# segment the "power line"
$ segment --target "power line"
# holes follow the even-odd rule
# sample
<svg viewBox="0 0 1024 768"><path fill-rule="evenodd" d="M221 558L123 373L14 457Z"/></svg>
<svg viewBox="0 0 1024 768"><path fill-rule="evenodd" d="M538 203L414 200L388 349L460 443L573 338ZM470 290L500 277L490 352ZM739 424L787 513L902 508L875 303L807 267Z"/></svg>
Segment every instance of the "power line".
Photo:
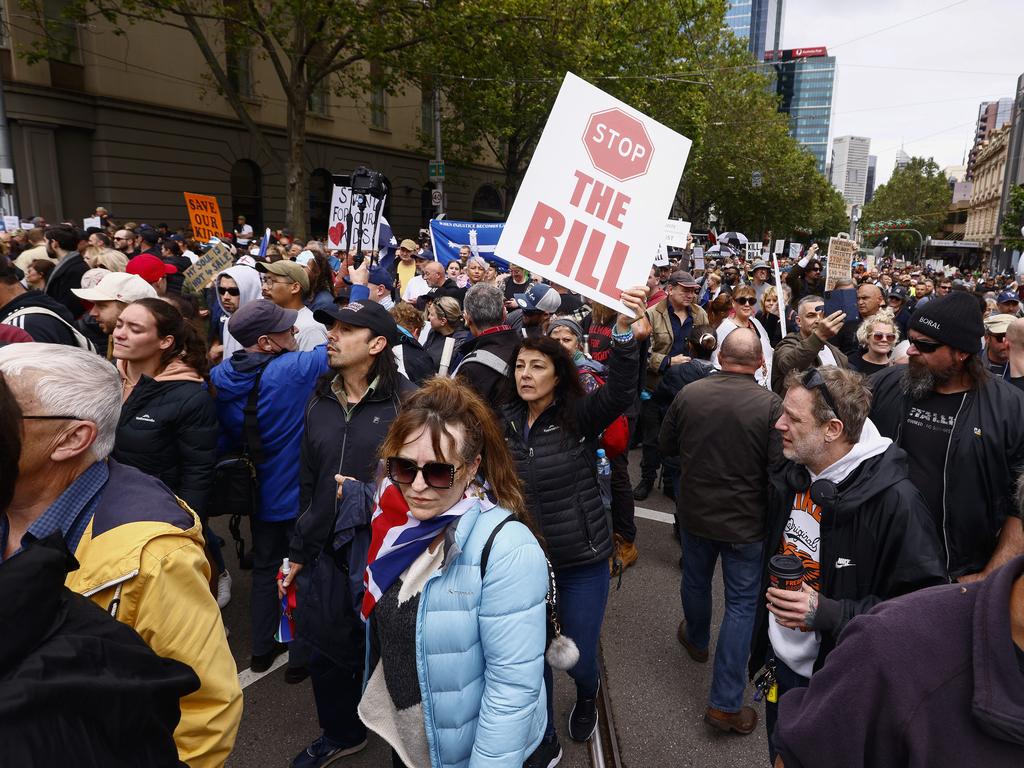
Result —
<svg viewBox="0 0 1024 768"><path fill-rule="evenodd" d="M968 2L968 0L958 0L947 5L918 15L913 17L865 34L836 45L830 46L832 48L838 48L899 27L926 17L937 14L941 12Z"/></svg>

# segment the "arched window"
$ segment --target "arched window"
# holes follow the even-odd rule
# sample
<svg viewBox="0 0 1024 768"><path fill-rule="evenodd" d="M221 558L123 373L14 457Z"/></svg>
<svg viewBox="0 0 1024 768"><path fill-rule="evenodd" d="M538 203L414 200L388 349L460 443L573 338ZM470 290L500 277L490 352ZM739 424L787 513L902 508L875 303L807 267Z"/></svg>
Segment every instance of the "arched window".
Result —
<svg viewBox="0 0 1024 768"><path fill-rule="evenodd" d="M252 161L243 159L235 162L231 171L232 222L225 222L225 228L230 230L238 216L245 216L247 224L253 227L254 233L258 233L264 228L262 194L262 174L258 165Z"/></svg>
<svg viewBox="0 0 1024 768"><path fill-rule="evenodd" d="M472 211L474 220L501 220L505 218L504 208L501 196L497 189L488 183L478 189L473 197Z"/></svg>
<svg viewBox="0 0 1024 768"><path fill-rule="evenodd" d="M313 238L325 237L329 226L330 208L333 187L332 174L324 168L318 168L312 172L309 182L309 235Z"/></svg>

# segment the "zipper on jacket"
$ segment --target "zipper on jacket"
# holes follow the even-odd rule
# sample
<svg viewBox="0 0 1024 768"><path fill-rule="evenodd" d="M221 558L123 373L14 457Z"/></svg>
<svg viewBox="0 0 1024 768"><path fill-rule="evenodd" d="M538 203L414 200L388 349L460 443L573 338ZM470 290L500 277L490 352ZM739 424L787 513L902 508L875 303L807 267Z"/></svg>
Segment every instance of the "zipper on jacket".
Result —
<svg viewBox="0 0 1024 768"><path fill-rule="evenodd" d="M948 469L948 465L949 457L953 440L956 433L960 415L965 405L968 394L965 392L962 401L954 418L954 423L947 446L943 469L942 521L943 537L946 554L946 565L947 579L949 578L950 562L950 552L948 539L947 520Z"/></svg>
<svg viewBox="0 0 1024 768"><path fill-rule="evenodd" d="M111 587L125 582L133 578L138 575L139 571L140 570L137 569L104 583L81 594L85 597L90 597Z"/></svg>

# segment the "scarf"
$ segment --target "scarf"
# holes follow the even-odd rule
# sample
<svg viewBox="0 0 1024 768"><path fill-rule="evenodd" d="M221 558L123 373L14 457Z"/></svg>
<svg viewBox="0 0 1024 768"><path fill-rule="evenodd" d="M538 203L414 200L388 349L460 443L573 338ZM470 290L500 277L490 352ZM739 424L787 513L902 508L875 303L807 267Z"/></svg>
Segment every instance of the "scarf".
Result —
<svg viewBox="0 0 1024 768"><path fill-rule="evenodd" d="M408 505L398 487L385 477L378 489L371 520L371 541L364 578L365 591L361 611L362 620L367 621L378 600L412 563L423 553L438 534L451 523L479 504L481 513L497 506L485 496L480 486L471 483L463 498L443 514L425 521L418 520L410 514Z"/></svg>

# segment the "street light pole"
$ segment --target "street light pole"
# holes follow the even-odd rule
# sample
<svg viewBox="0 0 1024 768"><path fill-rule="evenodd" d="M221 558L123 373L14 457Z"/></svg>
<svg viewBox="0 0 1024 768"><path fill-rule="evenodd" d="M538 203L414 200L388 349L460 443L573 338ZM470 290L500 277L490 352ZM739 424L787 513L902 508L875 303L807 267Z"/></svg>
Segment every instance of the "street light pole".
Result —
<svg viewBox="0 0 1024 768"><path fill-rule="evenodd" d="M436 85L433 87L433 110L435 155L435 159L439 165L443 160L441 140L441 107L440 92ZM437 216L440 217L444 214L444 203L443 180L435 181L438 198L436 209Z"/></svg>

